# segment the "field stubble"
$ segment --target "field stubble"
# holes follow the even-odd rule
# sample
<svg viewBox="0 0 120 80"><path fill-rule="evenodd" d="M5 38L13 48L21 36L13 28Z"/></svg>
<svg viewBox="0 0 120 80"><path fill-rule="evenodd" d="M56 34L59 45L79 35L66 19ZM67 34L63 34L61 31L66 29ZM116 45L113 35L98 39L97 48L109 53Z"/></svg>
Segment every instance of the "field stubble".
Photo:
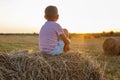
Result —
<svg viewBox="0 0 120 80"><path fill-rule="evenodd" d="M99 65L102 71L102 72L107 79L110 80L120 80L120 56L114 55L106 55L104 54L102 46L103 46L103 43L107 37L96 38L86 39L79 36L77 37L73 37L72 40L73 41L71 45L72 46L72 50L75 51L79 51L83 53L83 55L88 56L96 63Z"/></svg>
<svg viewBox="0 0 120 80"><path fill-rule="evenodd" d="M84 39L83 37L79 36L75 36L74 38L74 35L71 39L71 48L70 52L77 52L82 53L80 54L90 58L92 60L99 65L102 71L101 73L109 80L120 80L120 56L106 55L103 54L103 52L102 45L104 41L106 38L104 37L98 38ZM34 52L39 52L38 45L38 36L18 36L20 35L12 36L12 35L10 36L0 35L0 52L3 53L12 53L16 51L26 50Z"/></svg>

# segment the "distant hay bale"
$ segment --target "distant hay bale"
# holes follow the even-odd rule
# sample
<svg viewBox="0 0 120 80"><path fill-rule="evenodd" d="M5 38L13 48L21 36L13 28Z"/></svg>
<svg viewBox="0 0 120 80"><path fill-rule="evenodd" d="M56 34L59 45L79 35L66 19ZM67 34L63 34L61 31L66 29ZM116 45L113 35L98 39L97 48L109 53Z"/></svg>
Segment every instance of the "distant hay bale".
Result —
<svg viewBox="0 0 120 80"><path fill-rule="evenodd" d="M104 41L103 45L103 49L105 54L111 54L116 55L120 54L120 37L112 37L108 38Z"/></svg>
<svg viewBox="0 0 120 80"><path fill-rule="evenodd" d="M94 66L94 64L89 61L90 60L85 59L78 54L74 53L68 53L57 56L53 56L37 53L33 54L23 53L15 53L13 54L0 54L0 80L103 80L101 76L101 75L100 71L98 67Z"/></svg>

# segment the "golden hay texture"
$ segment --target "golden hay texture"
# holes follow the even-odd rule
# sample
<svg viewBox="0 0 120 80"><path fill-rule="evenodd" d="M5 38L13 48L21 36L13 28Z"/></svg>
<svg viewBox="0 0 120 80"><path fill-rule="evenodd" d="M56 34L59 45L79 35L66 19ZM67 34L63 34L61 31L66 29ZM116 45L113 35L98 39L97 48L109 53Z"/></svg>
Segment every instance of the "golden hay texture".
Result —
<svg viewBox="0 0 120 80"><path fill-rule="evenodd" d="M107 38L104 42L103 45L103 49L105 54L112 54L116 55L120 54L120 37L109 37L111 38Z"/></svg>
<svg viewBox="0 0 120 80"><path fill-rule="evenodd" d="M7 55L9 54L0 54L0 80L103 80L101 76L101 74L98 67L95 67L93 63L86 59L86 61L83 57L82 58L80 54L76 53L68 53L57 56L52 56L44 54L36 53L32 54L20 52L21 53L14 53Z"/></svg>

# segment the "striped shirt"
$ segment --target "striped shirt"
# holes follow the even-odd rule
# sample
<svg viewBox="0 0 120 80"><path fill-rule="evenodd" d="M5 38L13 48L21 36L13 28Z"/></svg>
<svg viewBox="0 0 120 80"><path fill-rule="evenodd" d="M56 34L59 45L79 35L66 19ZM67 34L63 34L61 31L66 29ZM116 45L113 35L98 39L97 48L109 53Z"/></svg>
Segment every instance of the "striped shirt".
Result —
<svg viewBox="0 0 120 80"><path fill-rule="evenodd" d="M39 35L39 48L41 52L45 52L48 53L55 49L56 45L57 46L59 38L59 35L64 33L62 27L57 23L52 21L49 21L45 22L45 23L40 30Z"/></svg>

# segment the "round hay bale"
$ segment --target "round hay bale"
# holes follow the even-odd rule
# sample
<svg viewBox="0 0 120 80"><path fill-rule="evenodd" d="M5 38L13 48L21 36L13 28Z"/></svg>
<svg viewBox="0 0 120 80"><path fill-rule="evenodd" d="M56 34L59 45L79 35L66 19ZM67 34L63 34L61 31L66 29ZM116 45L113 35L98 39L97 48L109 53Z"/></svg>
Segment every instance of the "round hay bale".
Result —
<svg viewBox="0 0 120 80"><path fill-rule="evenodd" d="M103 49L105 54L111 54L116 55L120 54L120 37L112 37L108 38L104 41L103 45Z"/></svg>
<svg viewBox="0 0 120 80"><path fill-rule="evenodd" d="M89 61L91 60L87 59L86 59L77 53L71 52L73 53L68 53L57 56L54 56L43 54L38 53L34 54L18 53L8 55L2 54L0 54L0 80L103 80L102 76L98 67L94 66L94 64Z"/></svg>

